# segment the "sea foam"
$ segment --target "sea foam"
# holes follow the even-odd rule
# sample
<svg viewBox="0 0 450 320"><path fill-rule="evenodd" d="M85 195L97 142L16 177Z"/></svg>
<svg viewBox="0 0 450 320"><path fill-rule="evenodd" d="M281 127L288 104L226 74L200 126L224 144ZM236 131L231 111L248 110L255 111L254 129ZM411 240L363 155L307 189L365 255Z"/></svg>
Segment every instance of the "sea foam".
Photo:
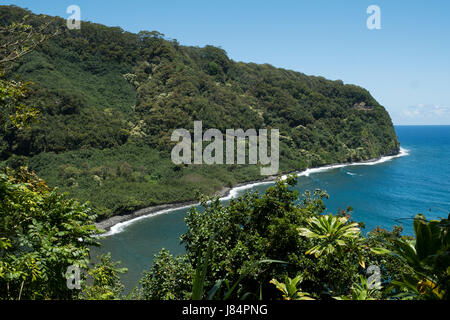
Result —
<svg viewBox="0 0 450 320"><path fill-rule="evenodd" d="M308 177L311 174L322 172L324 172L338 168L350 166L363 166L380 164L396 158L409 155L409 150L400 147L400 152L396 155L382 157L372 161L348 163L324 166L316 168L309 168L303 171L294 173L299 177L304 176ZM126 227L139 221L159 215L166 214L177 210L190 208L190 207L199 205L199 203L171 208L158 211L145 215L140 216L123 222L120 222L112 226L109 231L101 235L102 237L109 236L122 232ZM251 183L233 188L229 191L227 196L220 198L221 201L229 200L236 197L244 191L260 185L269 185L274 183L275 179L264 181ZM280 180L286 180L288 175L283 175Z"/></svg>

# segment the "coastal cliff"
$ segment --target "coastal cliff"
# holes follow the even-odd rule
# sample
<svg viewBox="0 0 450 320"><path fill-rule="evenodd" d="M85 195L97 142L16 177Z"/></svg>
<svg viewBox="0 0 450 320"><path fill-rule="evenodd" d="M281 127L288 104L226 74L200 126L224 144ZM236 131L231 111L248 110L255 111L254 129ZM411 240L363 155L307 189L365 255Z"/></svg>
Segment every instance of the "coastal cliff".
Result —
<svg viewBox="0 0 450 320"><path fill-rule="evenodd" d="M365 161L399 153L399 143L388 112L364 88L273 66L232 61L223 49L211 46L199 47L184 46L156 31L135 33L84 21L80 30L67 30L63 19L34 14L15 6L0 6L0 23L4 25L28 15L28 23L38 26L50 21L50 29L60 28L61 32L30 54L21 59L7 75L11 79L17 76L32 83L27 103L40 110L40 120L28 129L0 133L0 154L3 165L14 167L26 165L47 181L50 187L57 187L82 201L90 200L101 220L117 215L126 215L139 209L164 204L191 201L200 193L213 194L245 182L262 180L258 165L176 165L171 161L170 152L174 145L170 138L174 129L185 128L192 132L194 121L202 121L204 129L215 128L223 132L227 129L278 129L280 133L280 174L332 164Z"/></svg>

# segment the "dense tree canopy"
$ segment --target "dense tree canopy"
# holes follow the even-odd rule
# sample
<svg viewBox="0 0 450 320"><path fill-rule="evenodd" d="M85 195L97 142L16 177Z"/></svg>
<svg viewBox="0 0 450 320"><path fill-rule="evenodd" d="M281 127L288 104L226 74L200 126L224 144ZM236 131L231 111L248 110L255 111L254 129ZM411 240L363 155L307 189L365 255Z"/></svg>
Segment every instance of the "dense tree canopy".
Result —
<svg viewBox="0 0 450 320"><path fill-rule="evenodd" d="M183 299L197 297L205 299L345 299L446 299L449 287L448 255L449 251L448 220L428 221L419 214L414 221L416 239L400 236L400 227L394 227L393 231L377 229L363 236L360 231L362 225L351 220L350 211L345 210L332 214L323 215L326 211L322 199L329 195L317 189L313 194L306 192L300 200L297 190L289 188L297 182L293 176L286 181L278 181L275 186L268 188L264 194L248 193L225 205L214 199L203 198L204 210L191 209L186 219L188 231L180 237L187 253L173 258L167 250L162 250L155 258L153 267L144 274L142 282L144 299ZM204 289L199 294L195 291L200 280ZM379 278L372 279L373 270L378 270Z"/></svg>
<svg viewBox="0 0 450 320"><path fill-rule="evenodd" d="M232 184L261 178L256 165L174 166L170 160L170 151L174 144L169 138L175 128L192 129L194 120L202 120L204 129L275 128L280 130L280 172L288 172L326 164L370 159L397 152L399 145L388 113L373 98L368 91L360 87L271 66L237 62L230 60L224 50L213 46L197 47L182 46L175 40L166 40L162 33L145 31L135 34L85 21L80 30L68 30L63 19L34 14L15 6L1 6L0 11L0 25L6 26L27 16L27 23L36 28L46 25L48 33L60 32L39 45L36 50L13 63L5 78L31 81L24 104L40 112L39 121L25 130L0 131L0 156L6 166L28 165L53 186L57 186L83 201L90 200L103 217L154 204L194 199L197 191L210 194ZM90 194L100 195L92 200Z"/></svg>
<svg viewBox="0 0 450 320"><path fill-rule="evenodd" d="M12 6L0 8L0 36L3 44L0 49L1 156L5 167L0 175L0 299L123 299L119 273L127 272L107 254L92 260L90 254L91 247L98 245L96 236L101 232L93 225L97 216L129 211L144 205L193 198L198 191L205 193L258 177L256 167L231 165L218 167L174 166L168 158L170 131L181 126L189 128L194 120L203 120L206 126L217 128L279 128L282 134L282 171L291 171L327 163L363 160L397 152L399 145L387 112L362 88L265 65L237 63L229 59L222 49L209 46L203 48L183 47L156 31L134 34L85 22L82 31L57 32L62 20L33 15L21 23L28 11ZM305 192L301 198L294 188L296 177L290 174L285 181L280 179L263 194L247 193L225 205L216 198L201 197L202 210L191 209L185 219L188 229L181 237L187 253L174 257L164 248L155 258L152 268L144 273L139 288L127 296L139 299L289 299L300 300L323 299L448 299L449 279L449 219L427 221L421 214L414 219L415 238L401 236L401 227L388 231L379 228L362 237L363 223L352 221L350 208L327 214L323 199L329 196L323 191ZM94 199L95 207L77 201L51 187L23 164L28 164L57 185L82 199ZM82 274L76 287L68 286L69 268L77 268ZM45 43L44 29L55 37ZM369 270L378 270L375 280L368 276ZM20 77L34 82L24 84Z"/></svg>

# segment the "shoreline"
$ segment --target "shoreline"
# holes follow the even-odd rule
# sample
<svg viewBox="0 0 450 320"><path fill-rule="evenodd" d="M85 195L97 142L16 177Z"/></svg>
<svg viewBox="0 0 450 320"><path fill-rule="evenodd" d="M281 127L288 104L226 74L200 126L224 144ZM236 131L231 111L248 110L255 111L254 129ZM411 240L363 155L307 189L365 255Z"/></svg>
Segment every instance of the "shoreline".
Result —
<svg viewBox="0 0 450 320"><path fill-rule="evenodd" d="M108 232L98 235L101 237L109 236L123 231L125 227L143 219L149 218L153 216L169 213L176 210L186 209L199 204L196 200L184 201L151 206L137 210L129 214L117 215L95 223L98 229L106 230ZM342 167L362 165L374 165L392 160L392 159L408 155L408 150L400 147L399 152L396 154L383 156L379 158L356 162L330 164L314 168L308 168L301 171L293 171L282 175L280 179L284 180L290 174L296 173L299 177L304 176L308 176L312 173L322 172ZM271 184L280 176L269 176L264 179L239 183L233 187L224 187L219 191L214 194L214 196L219 196L220 200L228 200L235 197L240 191L248 189L258 185Z"/></svg>
<svg viewBox="0 0 450 320"><path fill-rule="evenodd" d="M106 236L121 232L123 224L130 224L142 219L157 215L158 215L181 209L189 208L193 206L199 205L199 201L192 200L190 201L183 201L170 203L151 206L140 209L128 214L118 215L94 223L98 229L106 230L107 232L100 236ZM232 196L232 191L238 188L247 189L256 184L273 183L278 176L270 176L264 179L239 183L232 187L224 187L211 196L218 196L222 200L229 200ZM113 227L120 228L120 230L114 230Z"/></svg>

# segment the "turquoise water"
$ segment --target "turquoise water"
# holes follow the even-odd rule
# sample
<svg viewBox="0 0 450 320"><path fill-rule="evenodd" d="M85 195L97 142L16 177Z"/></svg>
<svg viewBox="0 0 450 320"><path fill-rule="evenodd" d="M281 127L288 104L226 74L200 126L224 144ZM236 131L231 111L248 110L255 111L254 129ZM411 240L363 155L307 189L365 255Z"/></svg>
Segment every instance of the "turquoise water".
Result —
<svg viewBox="0 0 450 320"><path fill-rule="evenodd" d="M402 148L407 149L407 155L372 165L349 166L332 169L327 171L312 173L307 176L301 176L297 187L301 193L305 190L325 189L331 197L326 201L327 211L335 213L339 208L354 207L353 219L366 223L365 233L378 226L391 229L393 225L403 225L405 234L413 234L411 218L421 212L428 218L446 217L450 209L450 126L395 126ZM111 252L113 259L122 261L122 265L130 270L121 278L127 289L132 288L140 278L143 270L149 269L154 255L163 247L175 254L183 253L184 249L179 243L179 236L186 231L184 220L187 209L181 209L147 218L128 225L120 232L109 236L102 240L101 252ZM269 184L254 187L248 190L258 190L262 192Z"/></svg>

